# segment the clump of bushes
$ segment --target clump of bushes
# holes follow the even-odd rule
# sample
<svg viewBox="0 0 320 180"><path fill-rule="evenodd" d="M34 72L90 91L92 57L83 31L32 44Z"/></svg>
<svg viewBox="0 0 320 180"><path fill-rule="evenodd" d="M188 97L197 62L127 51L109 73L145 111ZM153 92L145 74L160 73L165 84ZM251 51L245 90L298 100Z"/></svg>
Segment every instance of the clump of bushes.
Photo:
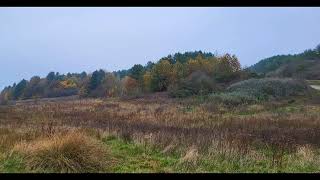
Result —
<svg viewBox="0 0 320 180"><path fill-rule="evenodd" d="M180 82L175 85L170 86L169 89L169 95L172 97L176 97L181 98L190 96L195 95L206 95L215 91L219 89L218 85L216 83L213 78L209 77L206 73L200 71L196 71L191 74Z"/></svg>
<svg viewBox="0 0 320 180"><path fill-rule="evenodd" d="M108 152L106 150L97 140L92 137L90 137L79 132L70 132L66 134L62 134L54 135L49 138L38 140L28 143L20 143L14 147L14 152L16 152L24 157L28 167L32 170L40 171L43 170L49 170L55 172L95 172L104 171L107 166L106 161Z"/></svg>
<svg viewBox="0 0 320 180"><path fill-rule="evenodd" d="M305 96L311 94L311 89L307 83L303 80L291 79L285 78L287 79L271 78L266 78L262 79L251 79L238 82L233 84L226 89L226 92L217 94L211 94L208 100L234 106L242 104L249 104L272 99L278 99L286 97L295 96Z"/></svg>
<svg viewBox="0 0 320 180"><path fill-rule="evenodd" d="M302 96L309 95L311 91L310 86L303 80L284 78L286 79L272 78L265 78L263 79L251 79L243 81L233 84L227 88L228 93L229 92L240 92L245 94L249 94L261 100L267 100L270 98L279 98L293 96Z"/></svg>
<svg viewBox="0 0 320 180"><path fill-rule="evenodd" d="M255 103L259 101L256 97L246 93L238 92L229 92L225 93L214 93L210 95L209 94L208 100L211 101L225 104L226 105L235 106L243 104L248 104Z"/></svg>

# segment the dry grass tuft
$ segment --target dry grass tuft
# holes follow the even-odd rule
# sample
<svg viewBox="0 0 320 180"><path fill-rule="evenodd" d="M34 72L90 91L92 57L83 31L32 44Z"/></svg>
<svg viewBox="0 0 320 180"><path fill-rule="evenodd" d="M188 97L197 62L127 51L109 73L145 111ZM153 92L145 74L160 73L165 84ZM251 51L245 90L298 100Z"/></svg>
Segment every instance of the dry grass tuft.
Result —
<svg viewBox="0 0 320 180"><path fill-rule="evenodd" d="M39 171L43 170L47 170L55 172L66 172L70 173L81 172L96 172L105 171L109 164L107 164L107 152L105 148L95 139L91 137L76 131L72 131L65 134L56 134L48 138L44 139L36 140L29 143L19 143L13 148L13 152L16 152L24 156L28 167L32 170Z"/></svg>
<svg viewBox="0 0 320 180"><path fill-rule="evenodd" d="M311 147L309 146L300 146L302 147L298 147L297 152L298 156L299 156L303 159L309 162L313 161L315 157L315 155Z"/></svg>
<svg viewBox="0 0 320 180"><path fill-rule="evenodd" d="M171 153L172 153L174 149L177 145L173 144L170 144L164 148L164 149L160 152L164 154Z"/></svg>
<svg viewBox="0 0 320 180"><path fill-rule="evenodd" d="M199 154L197 148L194 146L192 146L186 153L184 157L181 158L179 163L182 164L184 164L188 166L196 166L198 160Z"/></svg>

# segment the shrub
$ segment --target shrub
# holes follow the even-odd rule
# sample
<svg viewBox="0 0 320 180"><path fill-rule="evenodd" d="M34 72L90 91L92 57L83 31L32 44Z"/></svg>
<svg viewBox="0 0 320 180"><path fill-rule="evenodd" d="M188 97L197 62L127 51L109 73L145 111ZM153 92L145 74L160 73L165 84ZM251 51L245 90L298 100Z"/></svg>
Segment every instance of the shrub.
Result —
<svg viewBox="0 0 320 180"><path fill-rule="evenodd" d="M237 92L250 95L255 97L260 100L266 100L270 98L270 97L274 98L278 98L292 96L300 96L309 95L311 91L311 89L307 83L305 81L301 80L285 78L286 79L270 78L265 78L263 79L251 79L243 81L233 84L227 88L228 93L229 92Z"/></svg>
<svg viewBox="0 0 320 180"><path fill-rule="evenodd" d="M243 104L248 104L258 102L258 99L255 97L251 95L245 93L239 92L228 92L226 93L217 93L211 94L208 98L209 101L215 102L222 103L226 105L235 106Z"/></svg>
<svg viewBox="0 0 320 180"><path fill-rule="evenodd" d="M136 96L140 94L141 94L141 89L140 89L138 81L136 79L129 77L131 76L127 76L120 82L122 82L123 90L123 95L128 96Z"/></svg>
<svg viewBox="0 0 320 180"><path fill-rule="evenodd" d="M169 90L168 88L169 94L170 96L176 98L181 98L188 97L194 95L194 94L190 88L187 87L189 86L184 86L184 84L180 85L173 85L169 86Z"/></svg>
<svg viewBox="0 0 320 180"><path fill-rule="evenodd" d="M88 136L86 136L78 132L72 132L62 135L53 135L53 137L46 139L39 140L29 143L20 143L14 147L14 152L17 152L18 154L22 154L26 161L28 167L32 170L47 170L57 172L98 172L103 170L107 167L106 162L106 157L107 153L104 147L98 142L94 139Z"/></svg>
<svg viewBox="0 0 320 180"><path fill-rule="evenodd" d="M170 86L169 91L170 96L175 97L185 97L193 95L206 95L218 89L218 87L213 79L211 78L206 74L204 72L196 71L191 74L185 79L176 85Z"/></svg>
<svg viewBox="0 0 320 180"><path fill-rule="evenodd" d="M228 105L235 106L243 104L247 104L256 103L256 102L269 100L271 98L276 98L276 99L284 97L304 95L309 95L311 91L310 87L308 85L305 81L300 80L288 79L266 78L264 79L251 79L243 81L233 84L227 88L227 91L223 93L219 93L211 94L208 98L209 101L221 103Z"/></svg>

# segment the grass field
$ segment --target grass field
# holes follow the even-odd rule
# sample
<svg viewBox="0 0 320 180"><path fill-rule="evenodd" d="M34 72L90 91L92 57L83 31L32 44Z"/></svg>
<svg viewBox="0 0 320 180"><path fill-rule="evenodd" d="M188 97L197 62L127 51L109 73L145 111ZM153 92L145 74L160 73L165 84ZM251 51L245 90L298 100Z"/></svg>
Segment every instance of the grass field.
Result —
<svg viewBox="0 0 320 180"><path fill-rule="evenodd" d="M320 140L320 100L318 96L311 99L304 98L230 107L193 98L180 100L163 97L155 98L148 97L128 100L114 99L77 99L53 101L22 102L13 106L0 106L0 172L320 172Z"/></svg>

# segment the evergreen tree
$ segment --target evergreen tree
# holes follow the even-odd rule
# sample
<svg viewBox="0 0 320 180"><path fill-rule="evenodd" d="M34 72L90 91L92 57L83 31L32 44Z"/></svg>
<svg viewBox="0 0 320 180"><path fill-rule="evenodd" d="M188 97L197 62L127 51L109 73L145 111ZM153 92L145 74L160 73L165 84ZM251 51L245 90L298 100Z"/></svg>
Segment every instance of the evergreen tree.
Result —
<svg viewBox="0 0 320 180"><path fill-rule="evenodd" d="M50 72L46 77L46 79L50 82L54 80L55 78L55 72Z"/></svg>
<svg viewBox="0 0 320 180"><path fill-rule="evenodd" d="M16 99L22 98L24 91L27 85L27 81L24 79L18 83L14 89L13 94L13 98Z"/></svg>
<svg viewBox="0 0 320 180"><path fill-rule="evenodd" d="M318 46L317 44L316 50L319 54L320 52L320 43Z"/></svg>
<svg viewBox="0 0 320 180"><path fill-rule="evenodd" d="M144 71L144 67L140 64L136 64L129 70L130 74L129 72L130 77L131 77L138 81L141 81L143 77Z"/></svg>
<svg viewBox="0 0 320 180"><path fill-rule="evenodd" d="M89 87L89 91L92 90L96 89L101 83L105 75L105 72L102 70L98 70L100 71L94 71L90 80Z"/></svg>

